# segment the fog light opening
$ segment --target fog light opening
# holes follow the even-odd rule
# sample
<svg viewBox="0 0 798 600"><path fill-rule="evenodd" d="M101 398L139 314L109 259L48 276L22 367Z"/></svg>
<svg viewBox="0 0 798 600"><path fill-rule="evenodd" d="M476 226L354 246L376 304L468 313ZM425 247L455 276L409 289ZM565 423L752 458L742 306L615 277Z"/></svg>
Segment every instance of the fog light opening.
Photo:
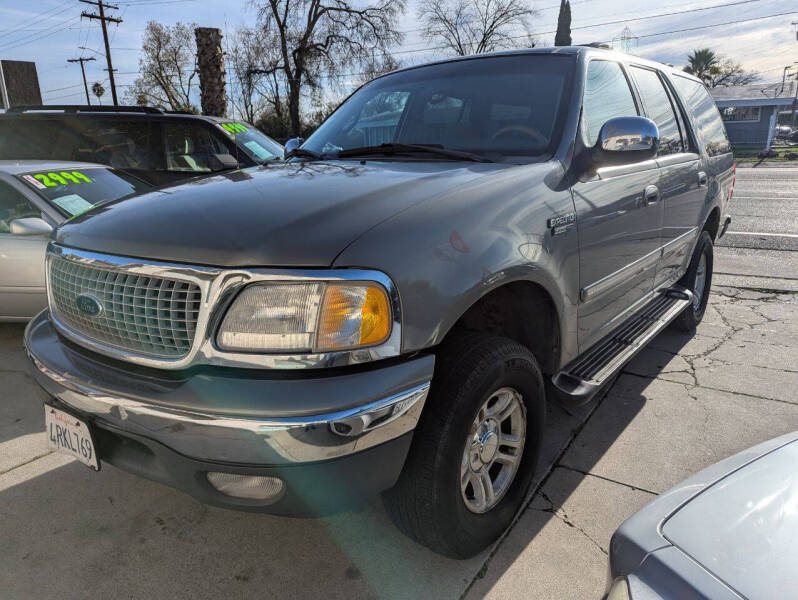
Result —
<svg viewBox="0 0 798 600"><path fill-rule="evenodd" d="M280 478L267 476L254 476L238 474L215 472L207 472L207 479L214 488L221 493L231 497L258 500L265 500L276 499L284 489L284 483Z"/></svg>

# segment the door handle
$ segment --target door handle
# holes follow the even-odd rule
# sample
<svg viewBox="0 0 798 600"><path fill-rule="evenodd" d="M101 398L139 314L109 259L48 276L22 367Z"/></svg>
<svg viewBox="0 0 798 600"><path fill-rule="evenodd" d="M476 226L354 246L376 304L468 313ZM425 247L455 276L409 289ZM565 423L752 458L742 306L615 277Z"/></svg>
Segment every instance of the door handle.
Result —
<svg viewBox="0 0 798 600"><path fill-rule="evenodd" d="M708 178L706 173L702 171L698 173L698 182L700 187L704 187L708 185Z"/></svg>
<svg viewBox="0 0 798 600"><path fill-rule="evenodd" d="M644 195L644 200L646 205L656 204L660 197L660 192L657 186L653 185L650 185L645 188Z"/></svg>

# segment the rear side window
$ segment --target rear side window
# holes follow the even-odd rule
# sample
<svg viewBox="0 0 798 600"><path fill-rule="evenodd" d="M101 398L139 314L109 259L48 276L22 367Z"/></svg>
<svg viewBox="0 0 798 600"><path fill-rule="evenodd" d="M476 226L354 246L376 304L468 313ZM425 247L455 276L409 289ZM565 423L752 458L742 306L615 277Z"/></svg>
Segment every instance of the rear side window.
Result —
<svg viewBox="0 0 798 600"><path fill-rule="evenodd" d="M63 123L55 120L41 119L30 119L14 117L0 118L0 159L11 160L74 160L73 155L80 141L78 135Z"/></svg>
<svg viewBox="0 0 798 600"><path fill-rule="evenodd" d="M630 71L639 91L647 116L654 121L659 130L660 138L659 156L683 152L684 147L682 138L674 108L661 79L655 71L631 66Z"/></svg>
<svg viewBox="0 0 798 600"><path fill-rule="evenodd" d="M606 121L616 117L637 116L638 114L632 94L625 76L619 64L614 62L599 60L594 60L589 63L585 85L583 104L583 110L584 128L589 146L594 145L598 138L599 131Z"/></svg>
<svg viewBox="0 0 798 600"><path fill-rule="evenodd" d="M721 116L714 102L703 84L680 76L674 76L673 81L680 95L691 113L694 124L700 133L706 151L709 156L714 156L731 152L731 148Z"/></svg>
<svg viewBox="0 0 798 600"><path fill-rule="evenodd" d="M185 172L211 172L210 160L212 155L229 153L230 151L222 141L214 135L210 129L202 125L182 122L165 122L163 126L167 170Z"/></svg>
<svg viewBox="0 0 798 600"><path fill-rule="evenodd" d="M41 216L41 212L20 193L6 182L0 181L0 234L10 232L10 222L16 219Z"/></svg>
<svg viewBox="0 0 798 600"><path fill-rule="evenodd" d="M81 121L83 137L87 142L80 145L73 159L89 162L94 162L122 169L145 170L158 170L157 158L153 150L155 127L153 121L112 119L86 119Z"/></svg>

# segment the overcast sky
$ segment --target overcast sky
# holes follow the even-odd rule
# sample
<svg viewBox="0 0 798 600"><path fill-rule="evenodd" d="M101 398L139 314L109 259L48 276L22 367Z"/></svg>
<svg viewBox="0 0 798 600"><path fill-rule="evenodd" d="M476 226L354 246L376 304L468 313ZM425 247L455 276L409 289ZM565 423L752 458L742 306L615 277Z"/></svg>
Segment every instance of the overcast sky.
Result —
<svg viewBox="0 0 798 600"><path fill-rule="evenodd" d="M798 44L794 22L798 19L798 0L581 0L572 0L572 36L575 44L614 40L627 25L638 38L634 52L648 58L678 65L684 64L686 54L694 48L709 47L742 63L746 68L760 71L764 82L781 81L783 67L798 61ZM36 61L45 103L84 103L79 64L67 64L66 59L81 56L95 56L98 60L86 64L89 82L107 80L101 31L98 22L80 18L80 11L93 8L76 0L0 0L0 58ZM120 9L108 12L123 19L122 25L110 25L112 54L120 93L135 79L143 30L148 19L170 24L180 21L218 27L231 34L238 26L255 24L256 12L249 0L121 0L115 3ZM418 36L414 0L409 0L407 12L399 27L408 34L397 56L404 65L421 63L440 57L441 53L431 52ZM559 0L535 0L530 3L539 11L533 28L540 46L553 43ZM672 33L667 32L757 18L787 12L792 14L715 27ZM691 12L591 27L591 25L683 11ZM110 102L110 91L103 100ZM79 50L80 45L93 50Z"/></svg>

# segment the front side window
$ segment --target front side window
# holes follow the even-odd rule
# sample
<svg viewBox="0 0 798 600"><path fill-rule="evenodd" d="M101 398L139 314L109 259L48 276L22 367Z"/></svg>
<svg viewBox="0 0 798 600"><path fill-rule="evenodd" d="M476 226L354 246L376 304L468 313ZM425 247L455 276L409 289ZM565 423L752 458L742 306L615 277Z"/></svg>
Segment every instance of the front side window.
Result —
<svg viewBox="0 0 798 600"><path fill-rule="evenodd" d="M10 222L16 219L34 217L41 217L41 212L22 194L6 182L0 181L0 234L6 233L10 233Z"/></svg>
<svg viewBox="0 0 798 600"><path fill-rule="evenodd" d="M635 67L631 67L630 71L639 91L647 116L657 125L660 137L659 150L659 156L683 152L684 147L675 111L664 85L658 74L653 70Z"/></svg>
<svg viewBox="0 0 798 600"><path fill-rule="evenodd" d="M122 172L97 167L91 168L31 171L17 176L21 181L35 191L66 217L72 217L82 213L100 204L152 189L150 185Z"/></svg>
<svg viewBox="0 0 798 600"><path fill-rule="evenodd" d="M481 155L495 161L518 157L532 157L550 153L559 141L565 104L574 66L572 56L528 55L482 58L448 62L399 72L379 78L365 85L348 99L306 142L303 148L334 158L339 151L389 143L430 145Z"/></svg>
<svg viewBox="0 0 798 600"><path fill-rule="evenodd" d="M608 120L618 117L638 116L638 113L630 87L621 67L618 63L601 60L594 60L589 63L588 67L583 100L583 124L588 146L592 146L596 143L601 128Z"/></svg>
<svg viewBox="0 0 798 600"><path fill-rule="evenodd" d="M673 81L679 93L692 116L694 123L700 134L706 151L709 156L714 156L731 152L731 148L719 110L705 87L702 83L678 75L673 77Z"/></svg>
<svg viewBox="0 0 798 600"><path fill-rule="evenodd" d="M212 134L211 130L203 125L183 122L164 122L163 127L167 171L173 171L206 173L212 171L211 164L211 156L215 154L227 154L231 151L217 138Z"/></svg>

